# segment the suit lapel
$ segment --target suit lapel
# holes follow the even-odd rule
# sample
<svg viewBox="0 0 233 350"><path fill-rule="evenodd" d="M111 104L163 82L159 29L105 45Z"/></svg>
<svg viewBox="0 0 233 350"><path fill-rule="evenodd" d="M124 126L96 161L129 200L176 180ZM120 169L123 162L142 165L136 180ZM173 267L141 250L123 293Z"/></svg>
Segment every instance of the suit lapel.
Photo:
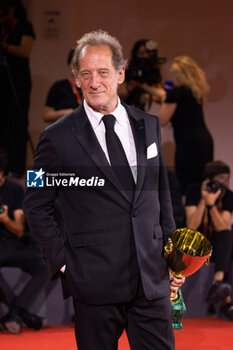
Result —
<svg viewBox="0 0 233 350"><path fill-rule="evenodd" d="M129 116L135 142L137 157L137 180L134 199L135 203L142 190L143 185L145 177L145 172L147 163L146 160L146 150L145 127L145 120L141 117L141 113L139 111L139 113L134 110L124 103L122 101L122 103L126 109Z"/></svg>
<svg viewBox="0 0 233 350"><path fill-rule="evenodd" d="M121 190L121 186L108 161L101 147L85 112L82 104L76 111L74 118L74 125L72 129L74 135L76 139L81 145L85 150L96 165L104 174L111 182L121 193L127 200L129 200L127 195L125 191Z"/></svg>

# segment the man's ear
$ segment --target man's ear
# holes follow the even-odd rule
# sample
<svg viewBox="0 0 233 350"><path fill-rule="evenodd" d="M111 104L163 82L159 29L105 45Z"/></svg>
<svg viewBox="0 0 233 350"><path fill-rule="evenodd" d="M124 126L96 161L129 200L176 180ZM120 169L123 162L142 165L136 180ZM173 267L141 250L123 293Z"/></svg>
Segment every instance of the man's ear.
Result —
<svg viewBox="0 0 233 350"><path fill-rule="evenodd" d="M78 88L81 88L81 84L79 79L77 74L76 76L75 74L75 78L76 86L77 84Z"/></svg>
<svg viewBox="0 0 233 350"><path fill-rule="evenodd" d="M122 67L118 73L118 83L119 85L123 83L125 79L125 67Z"/></svg>

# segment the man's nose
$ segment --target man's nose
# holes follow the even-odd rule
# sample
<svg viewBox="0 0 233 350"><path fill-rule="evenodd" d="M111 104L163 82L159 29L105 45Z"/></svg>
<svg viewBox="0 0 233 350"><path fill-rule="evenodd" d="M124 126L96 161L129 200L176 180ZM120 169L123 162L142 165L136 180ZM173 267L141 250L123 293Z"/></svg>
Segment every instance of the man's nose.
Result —
<svg viewBox="0 0 233 350"><path fill-rule="evenodd" d="M91 87L95 89L99 87L98 86L100 85L100 78L98 74L97 73L93 73L91 79Z"/></svg>

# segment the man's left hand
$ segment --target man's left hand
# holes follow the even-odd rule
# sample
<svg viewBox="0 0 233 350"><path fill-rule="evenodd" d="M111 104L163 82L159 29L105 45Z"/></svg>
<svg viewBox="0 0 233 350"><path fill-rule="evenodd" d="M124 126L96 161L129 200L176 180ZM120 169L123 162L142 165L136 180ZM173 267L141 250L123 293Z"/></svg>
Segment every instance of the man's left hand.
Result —
<svg viewBox="0 0 233 350"><path fill-rule="evenodd" d="M176 277L170 272L169 271L170 283L170 288L172 292L177 292L179 288L183 285L185 281L185 277Z"/></svg>

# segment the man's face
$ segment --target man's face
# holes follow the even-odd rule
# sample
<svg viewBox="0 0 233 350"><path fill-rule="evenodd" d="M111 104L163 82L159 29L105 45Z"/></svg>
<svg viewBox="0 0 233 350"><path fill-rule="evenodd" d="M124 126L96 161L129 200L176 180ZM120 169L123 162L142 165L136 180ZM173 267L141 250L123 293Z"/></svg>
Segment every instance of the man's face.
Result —
<svg viewBox="0 0 233 350"><path fill-rule="evenodd" d="M217 181L221 183L227 187L229 187L230 176L231 175L227 173L223 173L221 174L215 175L213 178L214 181Z"/></svg>
<svg viewBox="0 0 233 350"><path fill-rule="evenodd" d="M94 110L103 114L111 114L117 106L117 91L118 85L124 82L124 67L117 72L113 65L112 58L112 52L108 46L102 45L104 46L90 46L84 47L80 54L78 72L76 79L77 86L82 88L83 95L88 105Z"/></svg>

